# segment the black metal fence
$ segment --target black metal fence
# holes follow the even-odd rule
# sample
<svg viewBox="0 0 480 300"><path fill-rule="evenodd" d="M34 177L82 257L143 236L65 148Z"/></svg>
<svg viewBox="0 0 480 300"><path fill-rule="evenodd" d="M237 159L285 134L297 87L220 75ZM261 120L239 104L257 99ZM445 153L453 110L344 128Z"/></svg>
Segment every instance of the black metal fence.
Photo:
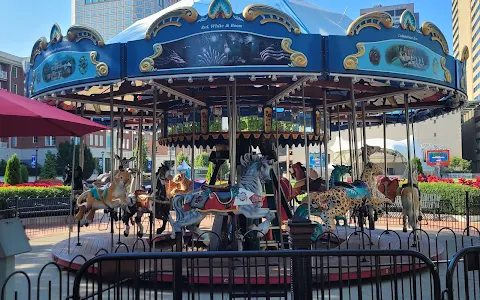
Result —
<svg viewBox="0 0 480 300"><path fill-rule="evenodd" d="M193 240L190 245L176 246L174 241L150 252L146 240L140 239L129 248L125 243L117 245L112 255L105 249L98 250L96 257L88 261L82 254L72 258L69 266L62 267L53 262L34 272L30 269L14 272L1 288L0 300L21 299L291 299L440 299L442 290L444 299L478 299L480 292L480 232L472 227L468 236L465 228L463 236L450 228L444 228L434 233L421 232L420 239L424 241L413 247L410 243L398 245L394 242L403 232L385 231L377 237L359 232L353 233L339 245L334 235L324 235L312 244L317 250L245 251L205 251L205 247L196 246ZM352 240L363 236L366 242L362 249L346 248ZM78 265L83 265L75 275Z"/></svg>

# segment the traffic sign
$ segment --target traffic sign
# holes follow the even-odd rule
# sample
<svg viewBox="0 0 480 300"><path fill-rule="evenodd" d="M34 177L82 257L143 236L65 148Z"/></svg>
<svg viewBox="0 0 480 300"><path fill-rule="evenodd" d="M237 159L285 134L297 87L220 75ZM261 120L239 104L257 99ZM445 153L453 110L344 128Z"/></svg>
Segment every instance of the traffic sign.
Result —
<svg viewBox="0 0 480 300"><path fill-rule="evenodd" d="M153 161L149 160L147 162L147 172L151 172L152 170L152 162Z"/></svg>
<svg viewBox="0 0 480 300"><path fill-rule="evenodd" d="M37 161L37 157L36 155L32 155L31 160L31 166L32 168L36 168L36 163L37 163L36 159Z"/></svg>

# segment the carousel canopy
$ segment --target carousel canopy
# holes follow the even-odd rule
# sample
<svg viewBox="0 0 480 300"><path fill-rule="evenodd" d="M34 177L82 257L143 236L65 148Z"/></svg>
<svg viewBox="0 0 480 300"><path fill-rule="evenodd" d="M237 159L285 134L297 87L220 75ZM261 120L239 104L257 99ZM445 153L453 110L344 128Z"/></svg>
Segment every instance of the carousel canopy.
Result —
<svg viewBox="0 0 480 300"><path fill-rule="evenodd" d="M345 35L346 31L352 20L345 15L325 10L307 1L283 0L264 0L261 4L274 8L291 16L300 26L301 32L307 34L336 35ZM174 11L180 8L191 7L195 9L199 15L206 16L208 12L211 0L182 0L148 17L138 21L107 42L108 43L122 43L144 39L149 28L157 19ZM242 0L240 1L232 1L231 5L234 13L241 14L244 8L250 5L259 3L256 1Z"/></svg>
<svg viewBox="0 0 480 300"><path fill-rule="evenodd" d="M271 0L258 4L245 0L184 0L134 24L106 43L98 32L85 26L73 25L64 37L58 24L53 26L48 39L41 36L33 46L26 77L26 95L68 111L77 111L77 103L83 103L83 116L92 117L124 117L128 119L152 118L154 109L158 115L161 144L191 145L194 137L196 145L228 144L228 99L234 100L239 112L237 137L257 141L264 138L279 138L282 145L300 145L305 142L319 143L326 132L345 128L354 113L359 121L364 111L367 126L382 124L385 111L387 123L406 123L405 110L408 102L410 121L416 122L460 109L466 100L466 61L469 56L468 48L464 47L459 61L451 56L448 44L442 32L432 23L417 24L414 14L407 10L401 16L399 25L394 25L392 16L383 12L371 12L352 21L341 14L326 11L307 1L287 0Z"/></svg>

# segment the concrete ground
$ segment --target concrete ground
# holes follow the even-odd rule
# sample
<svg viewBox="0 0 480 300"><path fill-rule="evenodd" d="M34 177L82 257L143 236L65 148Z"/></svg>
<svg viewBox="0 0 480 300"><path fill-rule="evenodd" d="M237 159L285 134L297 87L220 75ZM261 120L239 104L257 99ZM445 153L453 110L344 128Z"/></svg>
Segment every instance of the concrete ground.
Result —
<svg viewBox="0 0 480 300"><path fill-rule="evenodd" d="M54 235L42 237L36 237L30 240L33 251L16 256L16 270L25 272L30 279L29 283L23 274L15 274L15 281L11 280L7 286L5 299L15 299L14 292L17 291L17 299L29 299L28 294L31 293L31 299L36 299L38 294L40 299L64 299L69 295L72 288L75 274L59 270L52 262L50 253L52 246L68 237L68 232L59 232ZM401 299L432 299L431 290L432 283L428 272L424 269L416 273L416 282L409 276L396 276L392 278L384 278L377 283L373 280L363 281L360 286L354 282L350 282L351 288L346 287L348 282L344 281L341 285L337 283L314 284L314 299L357 299L361 297L365 299L394 299L395 294ZM449 233L443 233L438 236L437 242L446 248L445 255L437 265L440 275L442 290L445 290L445 279L448 260L464 245L480 245L480 236L462 238ZM459 272L455 275L454 286L455 290L459 290L464 294L466 289L465 282L469 283L470 299L480 299L480 273L476 271L467 273L467 279L463 270L463 266L459 266ZM215 285L213 288L207 285L206 288L201 288L190 286L190 293L185 293L183 299L210 299L209 291L213 291L213 299L230 299L227 290L228 286ZM130 285L124 284L121 289L117 289L118 294L114 296L113 290L103 292L104 299L123 297L123 299L134 299L135 292ZM161 299L171 299L172 295L168 286L163 292L155 292L147 287L142 287L139 299L155 299L155 294ZM251 287L252 299L265 299L265 297L255 297L255 293L265 293L265 288ZM244 286L235 286L236 292L248 293L249 288ZM429 233L431 239L435 239L436 230ZM455 299L465 299L465 296L456 294ZM278 287L271 287L272 292L278 291ZM87 288L84 282L83 287L85 293ZM417 294L415 298L409 295L413 293ZM314 275L319 273L319 270L314 270ZM40 282L38 281L40 272L42 273ZM235 299L244 299L247 297L238 297ZM287 292L288 299L291 293ZM89 288L91 293L91 282Z"/></svg>

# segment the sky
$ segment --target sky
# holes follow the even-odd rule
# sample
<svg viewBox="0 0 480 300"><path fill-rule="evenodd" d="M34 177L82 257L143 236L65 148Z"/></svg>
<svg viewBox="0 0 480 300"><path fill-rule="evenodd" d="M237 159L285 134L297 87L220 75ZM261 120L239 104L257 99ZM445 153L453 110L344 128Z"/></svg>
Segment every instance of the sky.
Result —
<svg viewBox="0 0 480 300"><path fill-rule="evenodd" d="M64 36L66 32L71 24L71 0L0 0L0 21L4 29L0 31L0 50L17 56L26 57L30 56L31 50L36 40L43 36L48 37L52 26L55 22L60 25ZM451 0L375 0L308 0L311 2L327 10L338 12L344 12L347 7L346 15L353 19L359 16L360 9L370 7L379 4L386 6L398 4L411 3L415 3L415 11L420 13L420 22L429 21L437 25L444 34L449 43L450 49L453 49L452 44L452 31Z"/></svg>

